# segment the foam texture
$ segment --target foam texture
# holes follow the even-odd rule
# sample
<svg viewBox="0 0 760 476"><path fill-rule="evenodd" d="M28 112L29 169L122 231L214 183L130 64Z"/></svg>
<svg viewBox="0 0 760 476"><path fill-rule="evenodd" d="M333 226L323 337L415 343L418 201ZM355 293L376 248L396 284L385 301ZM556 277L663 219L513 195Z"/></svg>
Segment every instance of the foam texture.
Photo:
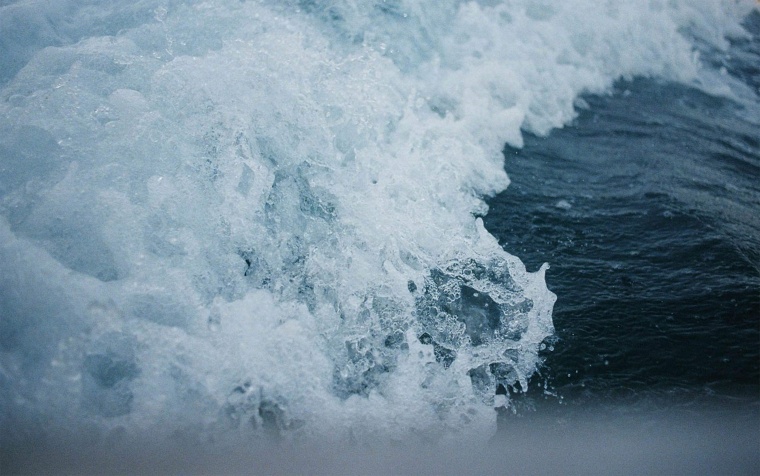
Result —
<svg viewBox="0 0 760 476"><path fill-rule="evenodd" d="M295 441L322 438L367 442L413 436L434 441L465 437L487 438L495 426L495 406L509 405L509 394L525 390L541 362L541 344L553 335L552 310L555 298L544 282L545 267L529 273L518 258L505 252L483 226L484 199L508 187L502 153L504 143L520 147L524 131L543 135L575 118L574 102L581 93L605 93L617 79L643 75L699 85L709 83L692 44L697 40L725 48L726 37L743 35L739 22L755 2L676 1L624 2L517 0L452 1L352 0L318 1L171 0L113 1L0 1L0 422L4 438L17 439L43 434L179 436L213 440L272 437Z"/></svg>

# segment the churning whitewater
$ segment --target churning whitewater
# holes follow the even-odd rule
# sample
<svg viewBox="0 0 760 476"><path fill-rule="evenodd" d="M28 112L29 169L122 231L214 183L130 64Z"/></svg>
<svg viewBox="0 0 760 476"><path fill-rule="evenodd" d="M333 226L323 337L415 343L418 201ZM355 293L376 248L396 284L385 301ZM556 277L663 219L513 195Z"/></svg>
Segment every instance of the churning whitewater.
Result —
<svg viewBox="0 0 760 476"><path fill-rule="evenodd" d="M726 95L702 65L692 43L699 40L725 49L727 37L744 35L739 23L755 2L676 1L618 2L336 0L332 1L154 0L112 2L11 0L0 5L0 416L3 440L18 440L42 434L147 434L166 439L186 432L214 441L264 436L301 441L324 437L364 442L413 436L436 441L471 435L485 440L494 432L497 407L509 406L509 393L526 390L553 335L552 308L556 299L544 281L545 266L531 273L483 227L484 199L508 187L502 152L505 143L520 148L523 130L542 135L573 120L579 94L607 92L616 79L641 75L683 82Z"/></svg>

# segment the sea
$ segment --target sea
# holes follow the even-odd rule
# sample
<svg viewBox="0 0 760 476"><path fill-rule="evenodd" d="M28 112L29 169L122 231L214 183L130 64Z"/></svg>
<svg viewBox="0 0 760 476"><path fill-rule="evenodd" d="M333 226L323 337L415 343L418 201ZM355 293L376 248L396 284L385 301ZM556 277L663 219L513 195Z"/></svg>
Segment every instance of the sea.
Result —
<svg viewBox="0 0 760 476"><path fill-rule="evenodd" d="M67 473L416 474L757 474L760 468L760 10L756 1L424 0L0 0L0 472L7 474Z"/></svg>

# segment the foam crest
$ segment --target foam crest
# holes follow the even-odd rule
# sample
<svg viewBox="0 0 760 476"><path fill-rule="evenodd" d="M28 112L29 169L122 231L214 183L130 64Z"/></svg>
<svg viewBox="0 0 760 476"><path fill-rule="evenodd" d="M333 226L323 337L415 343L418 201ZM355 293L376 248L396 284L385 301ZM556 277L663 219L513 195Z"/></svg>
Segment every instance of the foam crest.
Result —
<svg viewBox="0 0 760 476"><path fill-rule="evenodd" d="M618 78L642 74L692 82L701 68L682 29L690 28L712 42L741 32L737 23L752 2L721 8L708 2L599 5L595 2L357 2L147 1L135 2L5 2L0 17L38 32L13 41L5 29L0 133L0 251L7 270L0 282L2 333L3 424L36 431L34 422L48 420L45 430L175 434L201 432L208 438L309 438L326 435L363 441L417 435L436 440L467 432L486 438L509 391L524 391L540 363L539 346L553 334L551 313L555 298L544 282L545 267L532 273L498 245L477 216L488 212L482 199L508 186L501 153L504 143L520 146L524 129L542 135L574 118L573 100L582 92L603 92Z"/></svg>

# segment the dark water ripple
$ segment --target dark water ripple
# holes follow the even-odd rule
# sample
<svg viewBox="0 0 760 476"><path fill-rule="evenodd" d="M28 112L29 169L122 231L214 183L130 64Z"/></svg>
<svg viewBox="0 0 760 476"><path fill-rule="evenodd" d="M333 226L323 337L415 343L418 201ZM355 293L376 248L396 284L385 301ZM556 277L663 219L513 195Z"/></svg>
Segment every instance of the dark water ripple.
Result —
<svg viewBox="0 0 760 476"><path fill-rule="evenodd" d="M527 137L524 149L505 149L506 168L513 183L506 192L492 199L485 224L507 250L521 257L531 270L548 260L547 283L558 296L553 317L559 339L553 352L548 352L543 378L550 388L545 392L538 380L522 403L528 406L566 404L581 406L604 405L651 410L695 406L737 406L757 416L760 405L760 135L757 121L748 120L747 108L731 100L714 97L688 87L642 79L619 83L612 96L585 98L590 107L582 111L576 123L545 138ZM732 75L752 86L757 80L756 70L740 61L758 54L760 41L758 36L739 43L720 60ZM747 20L760 24L760 13Z"/></svg>

